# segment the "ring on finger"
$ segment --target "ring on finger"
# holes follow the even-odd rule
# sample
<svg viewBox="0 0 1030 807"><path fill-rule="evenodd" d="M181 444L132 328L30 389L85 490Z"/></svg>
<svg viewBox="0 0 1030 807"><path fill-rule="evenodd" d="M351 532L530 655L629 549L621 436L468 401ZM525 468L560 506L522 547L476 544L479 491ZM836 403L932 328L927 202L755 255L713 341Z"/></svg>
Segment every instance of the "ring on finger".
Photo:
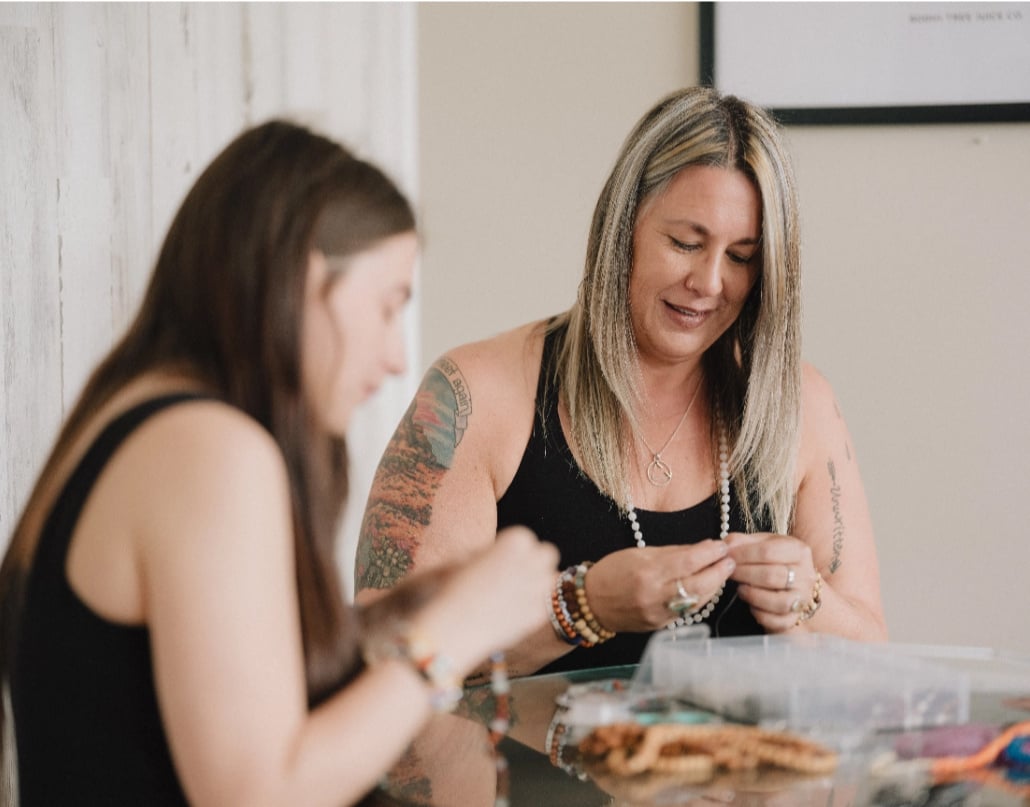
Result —
<svg viewBox="0 0 1030 807"><path fill-rule="evenodd" d="M686 591L681 581L676 579L677 596L667 602L666 607L671 611L678 614L694 609L700 601L699 597Z"/></svg>
<svg viewBox="0 0 1030 807"><path fill-rule="evenodd" d="M784 586L784 590L792 590L796 577L795 569L791 566L786 566L787 575L786 582Z"/></svg>

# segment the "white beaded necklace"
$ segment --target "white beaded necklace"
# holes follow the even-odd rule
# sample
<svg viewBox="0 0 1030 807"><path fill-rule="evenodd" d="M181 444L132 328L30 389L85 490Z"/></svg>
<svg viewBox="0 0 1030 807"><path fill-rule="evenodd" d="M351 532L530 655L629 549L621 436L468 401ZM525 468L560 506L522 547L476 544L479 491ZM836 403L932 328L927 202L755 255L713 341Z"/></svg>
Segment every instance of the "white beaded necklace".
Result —
<svg viewBox="0 0 1030 807"><path fill-rule="evenodd" d="M730 490L728 467L728 453L724 430L720 426L718 438L718 494L720 505L720 539L725 540L729 532ZM666 625L669 629L700 622L710 616L717 604L724 590L724 583L714 595L703 607L691 614L679 617ZM627 484L626 511L637 547L644 548L646 545L635 508L632 502Z"/></svg>

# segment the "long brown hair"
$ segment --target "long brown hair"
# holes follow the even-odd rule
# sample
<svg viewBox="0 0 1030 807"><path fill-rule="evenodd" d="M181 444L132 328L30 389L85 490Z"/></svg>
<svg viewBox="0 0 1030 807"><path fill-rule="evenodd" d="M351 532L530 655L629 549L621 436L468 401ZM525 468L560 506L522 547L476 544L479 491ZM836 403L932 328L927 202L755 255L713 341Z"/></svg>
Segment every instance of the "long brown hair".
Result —
<svg viewBox="0 0 1030 807"><path fill-rule="evenodd" d="M275 438L287 465L292 505L296 569L309 702L316 705L349 679L359 667L357 618L344 599L334 557L334 538L348 489L346 444L319 428L302 393L300 344L306 270L312 249L340 258L362 251L381 239L415 229L413 209L400 191L380 170L329 139L287 121L272 121L243 132L216 157L188 192L168 231L139 312L126 333L95 370L66 421L14 531L0 570L0 682L6 686L13 666L23 592L39 539L38 519L28 515L40 508L44 492L88 422L124 385L147 370L184 366L219 398L250 415ZM0 734L9 727L0 704Z"/></svg>

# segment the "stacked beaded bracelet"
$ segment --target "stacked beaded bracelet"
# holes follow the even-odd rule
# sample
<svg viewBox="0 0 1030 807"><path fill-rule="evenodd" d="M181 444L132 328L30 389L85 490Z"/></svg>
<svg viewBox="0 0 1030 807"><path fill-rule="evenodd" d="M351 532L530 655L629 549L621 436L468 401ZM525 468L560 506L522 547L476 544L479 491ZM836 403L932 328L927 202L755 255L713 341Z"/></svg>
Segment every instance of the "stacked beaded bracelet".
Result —
<svg viewBox="0 0 1030 807"><path fill-rule="evenodd" d="M452 712L463 696L460 678L454 673L453 663L449 657L436 651L425 639L416 635L400 634L385 641L377 642L371 647L366 647L364 655L366 664L373 666L384 661L394 659L403 661L409 664L430 688L430 703L435 712Z"/></svg>
<svg viewBox="0 0 1030 807"><path fill-rule="evenodd" d="M593 564L589 561L578 564L575 568L574 593L577 609L585 624L586 628L598 636L598 644L609 640L615 636L615 632L606 629L596 619L589 606L585 589L585 581L586 573Z"/></svg>
<svg viewBox="0 0 1030 807"><path fill-rule="evenodd" d="M821 590L823 583L822 575L817 572L817 574L810 601L802 610L797 619L795 626L799 625L803 622L810 620L816 613L819 609L821 605Z"/></svg>
<svg viewBox="0 0 1030 807"><path fill-rule="evenodd" d="M573 621L563 594L563 581L565 573L563 572L558 578L554 589L551 594L551 608L549 613L553 627L557 636L569 645L592 647L576 630L573 625Z"/></svg>
<svg viewBox="0 0 1030 807"><path fill-rule="evenodd" d="M603 627L597 620L589 606L585 589L585 581L586 573L593 564L588 561L564 570L560 575L551 596L551 622L557 636L569 644L586 647L592 647L614 637L615 633Z"/></svg>

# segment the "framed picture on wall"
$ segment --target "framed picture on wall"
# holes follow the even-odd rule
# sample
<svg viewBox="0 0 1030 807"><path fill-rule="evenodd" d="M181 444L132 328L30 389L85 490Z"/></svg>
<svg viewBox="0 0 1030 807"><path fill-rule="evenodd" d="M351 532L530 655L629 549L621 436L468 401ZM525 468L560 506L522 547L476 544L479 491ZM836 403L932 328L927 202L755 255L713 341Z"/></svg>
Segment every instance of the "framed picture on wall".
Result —
<svg viewBox="0 0 1030 807"><path fill-rule="evenodd" d="M775 2L704 2L700 4L701 81L771 109L786 124L846 124L996 122L1030 121L1030 3L1014 2Z"/></svg>

